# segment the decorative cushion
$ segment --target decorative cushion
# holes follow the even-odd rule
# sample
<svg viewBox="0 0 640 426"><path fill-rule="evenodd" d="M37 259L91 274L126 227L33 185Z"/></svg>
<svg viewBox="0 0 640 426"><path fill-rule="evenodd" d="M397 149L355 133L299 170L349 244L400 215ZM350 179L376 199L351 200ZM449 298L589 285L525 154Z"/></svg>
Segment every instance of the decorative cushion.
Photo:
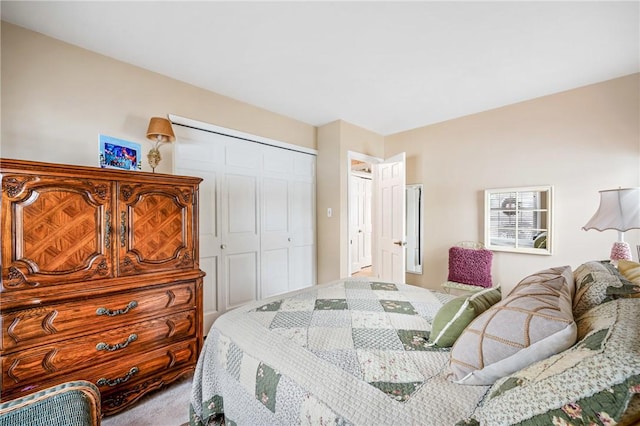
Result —
<svg viewBox="0 0 640 426"><path fill-rule="evenodd" d="M474 423L485 425L504 424L553 425L587 424L612 425L638 411L629 405L633 397L640 394L640 340L637 335L640 324L640 299L627 298L612 301L596 306L583 315L577 322L580 338L579 342L568 350L531 365L510 376L502 378L495 383L474 415Z"/></svg>
<svg viewBox="0 0 640 426"><path fill-rule="evenodd" d="M618 260L618 269L623 276L628 280L635 284L640 285L640 263L627 260Z"/></svg>
<svg viewBox="0 0 640 426"><path fill-rule="evenodd" d="M460 296L448 302L440 308L435 316L433 321L429 339L429 344L433 346L444 347L451 347L462 332L472 320L495 304L501 300L501 292L500 288L489 288L468 296Z"/></svg>
<svg viewBox="0 0 640 426"><path fill-rule="evenodd" d="M585 312L595 306L615 298L618 293L625 294L628 290L624 288L624 278L609 261L590 261L579 266L574 272L574 277L576 285L576 292L574 297L573 306L574 316L577 318Z"/></svg>
<svg viewBox="0 0 640 426"><path fill-rule="evenodd" d="M491 269L493 252L486 249L472 249L460 247L451 247L449 250L449 266L448 281L452 281L465 284L477 285L484 287L492 287Z"/></svg>
<svg viewBox="0 0 640 426"><path fill-rule="evenodd" d="M453 381L462 384L485 385L492 384L499 378L512 373L538 360L543 359L562 351L574 344L576 340L576 325L573 319L571 300L574 292L573 275L569 266L548 269L529 276L522 280L507 297L480 315L465 329L452 348L450 359L450 367Z"/></svg>

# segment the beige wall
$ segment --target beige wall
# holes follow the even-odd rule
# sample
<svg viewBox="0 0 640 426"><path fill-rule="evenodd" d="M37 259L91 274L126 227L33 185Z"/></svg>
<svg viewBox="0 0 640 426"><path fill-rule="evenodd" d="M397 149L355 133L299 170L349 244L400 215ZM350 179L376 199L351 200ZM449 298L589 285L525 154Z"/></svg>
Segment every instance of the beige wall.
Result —
<svg viewBox="0 0 640 426"><path fill-rule="evenodd" d="M151 116L165 116L170 113L310 148L316 148L316 130L314 126L169 78L56 40L2 21L1 33L2 123L0 153L2 157L94 166L98 164L98 135L103 134L140 143L145 154L143 170L150 171L145 156L152 144L144 137ZM162 146L163 161L156 171L170 173L172 169L172 146Z"/></svg>
<svg viewBox="0 0 640 426"><path fill-rule="evenodd" d="M403 151L407 153L408 168L407 183L424 183L425 198L424 225L424 275L406 275L409 282L425 287L436 288L447 278L448 248L460 240L483 240L483 190L489 188L551 184L554 188L554 254L548 256L494 252L493 282L500 282L505 290L512 288L525 275L550 266L570 265L574 267L587 260L608 258L611 245L617 238L616 231L586 232L580 229L596 211L599 201L599 190L640 185L640 73L621 78L385 137L385 153L387 157ZM634 246L640 243L640 230L626 232L625 239Z"/></svg>
<svg viewBox="0 0 640 426"><path fill-rule="evenodd" d="M347 156L348 150L380 158L407 151L407 183L424 183L426 208L424 214L425 274L407 276L408 282L435 289L446 279L448 248L457 241L482 238L482 192L485 188L547 184L555 185L555 248L553 256L495 253L493 274L508 289L527 273L558 264L577 265L585 260L606 258L617 233L580 230L598 206L597 190L640 185L640 75L638 74L385 137L340 120L319 128L84 50L4 22L1 29L1 123L0 155L4 157L97 166L98 133L142 143L145 154L151 145L144 136L150 116L174 114L318 150L317 206L318 210L318 283L348 275L347 196L348 175ZM159 172L171 172L172 148L164 146ZM640 231L629 231L625 238L632 244L640 244ZM326 218L327 207L333 208L333 218ZM145 161L142 169L150 170Z"/></svg>
<svg viewBox="0 0 640 426"><path fill-rule="evenodd" d="M318 282L322 283L348 276L349 272L348 257L348 184L349 176L348 151L383 159L384 138L378 134L346 122L339 120L318 128L317 191L318 269ZM327 208L332 208L333 213L331 218L327 217Z"/></svg>

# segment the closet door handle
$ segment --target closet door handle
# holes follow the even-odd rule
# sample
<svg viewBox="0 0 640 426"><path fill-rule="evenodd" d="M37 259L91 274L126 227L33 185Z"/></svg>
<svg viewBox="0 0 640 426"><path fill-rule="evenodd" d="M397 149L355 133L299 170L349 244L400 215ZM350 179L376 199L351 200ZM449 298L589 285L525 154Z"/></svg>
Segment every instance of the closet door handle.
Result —
<svg viewBox="0 0 640 426"><path fill-rule="evenodd" d="M226 249L226 244L223 244L219 247L222 249Z"/></svg>

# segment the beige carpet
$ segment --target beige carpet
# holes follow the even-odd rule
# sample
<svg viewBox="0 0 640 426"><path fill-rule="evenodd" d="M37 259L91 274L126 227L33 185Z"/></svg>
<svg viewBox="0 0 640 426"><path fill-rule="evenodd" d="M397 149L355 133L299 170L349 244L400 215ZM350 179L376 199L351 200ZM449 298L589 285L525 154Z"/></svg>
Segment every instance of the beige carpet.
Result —
<svg viewBox="0 0 640 426"><path fill-rule="evenodd" d="M115 415L104 417L102 420L102 426L180 426L188 423L189 417L189 404L191 389L192 375L184 379L180 379L167 387L158 391L146 395L129 409Z"/></svg>

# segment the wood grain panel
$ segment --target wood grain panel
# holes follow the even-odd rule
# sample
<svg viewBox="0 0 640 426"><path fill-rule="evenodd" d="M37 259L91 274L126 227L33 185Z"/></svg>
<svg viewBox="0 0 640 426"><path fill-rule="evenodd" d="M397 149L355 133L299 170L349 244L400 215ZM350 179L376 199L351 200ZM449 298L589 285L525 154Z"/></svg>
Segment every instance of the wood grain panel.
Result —
<svg viewBox="0 0 640 426"><path fill-rule="evenodd" d="M194 245L193 208L194 195L192 188L161 185L149 186L151 185L122 184L119 193L120 202L119 219L119 274L123 276L147 272L153 272L176 269L193 268L195 255Z"/></svg>
<svg viewBox="0 0 640 426"><path fill-rule="evenodd" d="M95 280L113 277L111 245L112 182L91 182L81 179L55 179L47 177L9 175L3 177L2 222L2 232L12 238L2 238L3 288L8 291L29 287L53 285L63 280L67 282Z"/></svg>

